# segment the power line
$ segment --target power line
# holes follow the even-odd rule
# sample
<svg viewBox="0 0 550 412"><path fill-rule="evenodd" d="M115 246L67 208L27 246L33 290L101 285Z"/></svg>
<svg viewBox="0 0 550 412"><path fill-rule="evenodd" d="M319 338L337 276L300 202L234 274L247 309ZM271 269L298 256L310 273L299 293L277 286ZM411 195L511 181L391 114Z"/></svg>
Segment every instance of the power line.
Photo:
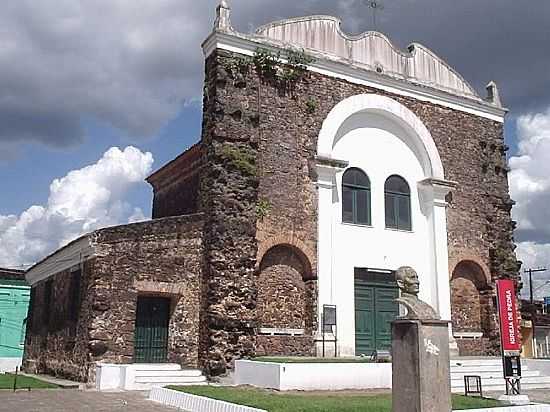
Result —
<svg viewBox="0 0 550 412"><path fill-rule="evenodd" d="M536 273L543 272L547 271L547 268L541 268L535 269L530 268L525 270L524 269L524 273L528 273L529 274L529 278L530 298L530 303L532 304L534 303L534 299L533 282L532 277L533 273Z"/></svg>

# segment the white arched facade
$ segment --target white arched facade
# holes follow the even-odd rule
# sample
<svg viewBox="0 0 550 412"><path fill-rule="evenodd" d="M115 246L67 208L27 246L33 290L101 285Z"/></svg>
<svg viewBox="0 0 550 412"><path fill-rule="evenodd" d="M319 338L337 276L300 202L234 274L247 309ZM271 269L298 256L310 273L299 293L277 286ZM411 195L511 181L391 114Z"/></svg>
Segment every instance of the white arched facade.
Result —
<svg viewBox="0 0 550 412"><path fill-rule="evenodd" d="M445 197L453 184L444 180L444 171L437 148L427 128L415 114L398 102L390 98L374 94L362 94L345 99L333 108L324 122L318 139L317 156L318 188L318 248L319 316L321 316L323 305L337 305L339 356L355 355L355 268L365 268L381 271L392 271L403 265L412 266L419 274L421 291L420 297L437 309L443 319L450 320L451 314L449 283ZM359 168L369 176L371 187L371 226L342 223L342 175L349 166ZM395 173L407 181L411 191L412 231L403 231L385 228L384 185L387 178Z"/></svg>

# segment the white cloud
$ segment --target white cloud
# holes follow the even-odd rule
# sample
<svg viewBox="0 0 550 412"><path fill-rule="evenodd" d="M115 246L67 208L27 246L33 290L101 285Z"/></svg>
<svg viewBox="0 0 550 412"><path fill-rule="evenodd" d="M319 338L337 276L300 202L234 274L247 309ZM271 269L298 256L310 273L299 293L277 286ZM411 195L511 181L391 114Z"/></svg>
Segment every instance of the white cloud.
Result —
<svg viewBox="0 0 550 412"><path fill-rule="evenodd" d="M10 267L31 264L84 233L103 227L146 219L140 208L134 208L124 199L130 189L143 183L144 178L151 172L153 161L152 153L144 153L131 146L121 150L115 147L110 149L94 164L70 172L65 176L52 182L50 186L50 194L46 205L38 205L32 206L18 216L0 216L0 266Z"/></svg>
<svg viewBox="0 0 550 412"><path fill-rule="evenodd" d="M545 112L520 116L517 120L518 155L510 158L511 171L509 175L511 195L517 203L513 210L513 217L519 223L516 235L518 242L517 254L519 259L523 261L523 269L529 268L550 267L550 121L550 107ZM542 287L546 280L550 279L550 272L535 275L533 279L542 279L534 281L535 295L539 297L550 295L550 287ZM524 297L529 292L527 277L524 275L525 286L523 290Z"/></svg>
<svg viewBox="0 0 550 412"><path fill-rule="evenodd" d="M11 145L32 141L60 147L78 143L84 136L81 119L93 119L113 126L133 137L153 135L187 103L193 100L202 101L203 57L200 45L212 28L217 0L1 0L0 25L0 158L9 147L12 156L18 151ZM468 79L482 86L493 76L503 86L505 102L514 106L548 102L547 90L549 54L539 52L545 49L548 29L545 19L550 9L550 2L537 0L537 13L523 13L523 3L510 0L501 0L497 10L488 2L478 5L478 13L471 14L471 7L463 2L448 2L443 6L439 0L425 0L422 8L414 1L388 3L378 19L382 27L402 48L412 40L419 40L445 57ZM342 18L345 30L355 33L372 28L372 13L362 0L231 0L232 18L236 29L246 32L275 19L311 14L332 14ZM516 76L524 70L524 61L530 61L532 76ZM484 18L488 12L497 24L487 25ZM468 21L467 30L455 21ZM487 50L492 50L491 58L487 60ZM442 32L442 22L449 22ZM509 50L514 50L514 58L510 57ZM429 8L431 18L425 18Z"/></svg>

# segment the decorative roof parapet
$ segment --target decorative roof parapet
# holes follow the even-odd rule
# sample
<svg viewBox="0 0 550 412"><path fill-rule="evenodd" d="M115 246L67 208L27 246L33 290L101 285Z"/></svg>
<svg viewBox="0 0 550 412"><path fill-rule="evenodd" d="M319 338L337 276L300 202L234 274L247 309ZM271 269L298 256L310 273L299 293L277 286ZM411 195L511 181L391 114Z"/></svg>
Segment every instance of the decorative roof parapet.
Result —
<svg viewBox="0 0 550 412"><path fill-rule="evenodd" d="M499 90L495 82L491 80L486 87L487 92L487 96L486 101L495 106L501 108L503 107L502 102L500 96Z"/></svg>
<svg viewBox="0 0 550 412"><path fill-rule="evenodd" d="M387 37L377 32L368 32L355 36L346 35L340 30L341 21L335 17L325 16L313 16L289 19L271 23L261 27L253 34L245 34L234 30L230 21L230 9L226 0L221 0L217 8L216 21L212 31L202 44L204 54L206 58L215 50L220 49L252 56L258 48L264 47L274 51L285 49L303 50L316 60L307 68L313 71L406 96L414 96L419 99L441 105L502 123L508 110L497 104L497 100L489 98L482 98L464 78L444 61L424 46L417 44L412 44L407 51L402 51L393 45Z"/></svg>
<svg viewBox="0 0 550 412"><path fill-rule="evenodd" d="M230 18L231 14L231 10L226 0L221 0L219 4L216 9L216 18L214 24L214 31L219 31L232 32L234 31L232 27Z"/></svg>
<svg viewBox="0 0 550 412"><path fill-rule="evenodd" d="M443 60L430 50L422 45L413 42L408 48L408 52L401 51L382 33L371 31L355 36L348 35L341 30L341 19L329 16L310 16L283 20L265 25L257 29L256 34L259 36L306 49L314 50L366 68L381 74L445 91L460 96L482 101L480 97L469 83Z"/></svg>

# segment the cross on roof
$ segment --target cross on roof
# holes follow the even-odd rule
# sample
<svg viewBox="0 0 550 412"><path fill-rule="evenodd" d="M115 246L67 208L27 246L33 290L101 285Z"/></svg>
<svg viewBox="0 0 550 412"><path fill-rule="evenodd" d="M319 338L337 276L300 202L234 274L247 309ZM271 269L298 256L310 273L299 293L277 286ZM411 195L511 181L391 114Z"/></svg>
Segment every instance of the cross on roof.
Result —
<svg viewBox="0 0 550 412"><path fill-rule="evenodd" d="M373 24L374 30L377 30L377 13L385 8L384 7L384 6L380 0L365 0L366 3L368 7L372 10L373 16Z"/></svg>

